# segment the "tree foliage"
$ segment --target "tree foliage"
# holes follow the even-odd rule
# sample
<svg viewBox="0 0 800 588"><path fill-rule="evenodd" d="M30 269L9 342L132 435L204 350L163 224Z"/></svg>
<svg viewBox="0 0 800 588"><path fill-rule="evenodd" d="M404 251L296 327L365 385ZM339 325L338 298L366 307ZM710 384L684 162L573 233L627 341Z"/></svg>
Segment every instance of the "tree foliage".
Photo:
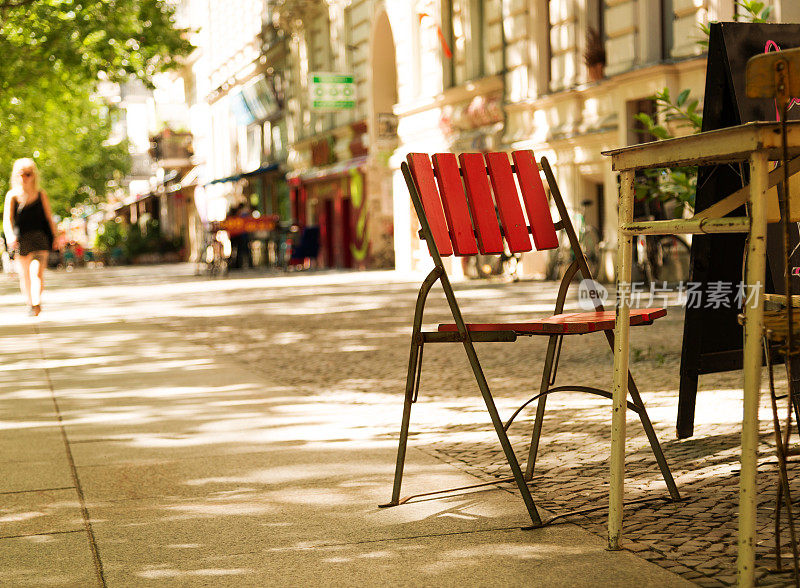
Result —
<svg viewBox="0 0 800 588"><path fill-rule="evenodd" d="M135 76L149 84L154 75L178 65L176 58L187 54L192 48L184 31L174 28L173 9L163 0L0 0L0 145L0 198L7 192L9 174L13 160L20 157L34 157L41 171L43 186L51 196L54 212L63 216L77 203L103 199L109 182L119 179L129 171L130 161L126 143L107 144L116 112L94 94L100 80L123 82Z"/></svg>
<svg viewBox="0 0 800 588"><path fill-rule="evenodd" d="M163 0L0 0L0 83L0 94L21 86L31 84L55 71L85 76L88 81L104 78L114 81L124 81L132 76L148 81L153 75L176 65L174 58L188 53L192 49L183 31L175 29L173 21L174 10Z"/></svg>

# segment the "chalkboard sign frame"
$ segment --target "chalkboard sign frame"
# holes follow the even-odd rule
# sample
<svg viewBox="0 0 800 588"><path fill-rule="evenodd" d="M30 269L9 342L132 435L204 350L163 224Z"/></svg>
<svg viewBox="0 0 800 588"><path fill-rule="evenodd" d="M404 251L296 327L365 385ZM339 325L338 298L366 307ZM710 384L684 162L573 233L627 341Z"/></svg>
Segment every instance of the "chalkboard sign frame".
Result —
<svg viewBox="0 0 800 588"><path fill-rule="evenodd" d="M703 112L703 132L755 121L774 121L777 117L773 100L747 98L745 90L745 67L748 59L769 49L800 47L800 24L745 23L726 22L711 24ZM677 434L680 439L693 435L695 405L699 376L703 374L742 369L743 333L737 319L739 308L686 308L681 361ZM696 235L692 241L690 281L702 283L704 290L709 283L721 281L736 285L741 282L745 242L745 235ZM699 169L695 210L700 211L717 202L749 182L747 167L707 166ZM783 279L772 279L784 275L780 224L768 228L768 265L765 280L765 291L783 293ZM744 207L732 212L732 217L745 215ZM793 238L797 243L797 227L792 226ZM796 108L788 118L798 118ZM792 371L800 377L800 366Z"/></svg>

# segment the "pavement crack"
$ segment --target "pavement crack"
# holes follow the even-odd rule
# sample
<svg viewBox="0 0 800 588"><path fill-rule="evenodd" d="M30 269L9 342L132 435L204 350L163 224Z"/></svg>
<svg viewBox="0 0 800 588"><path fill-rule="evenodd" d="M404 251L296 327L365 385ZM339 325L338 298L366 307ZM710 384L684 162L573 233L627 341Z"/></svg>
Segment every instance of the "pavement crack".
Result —
<svg viewBox="0 0 800 588"><path fill-rule="evenodd" d="M0 495L12 495L28 493L45 492L54 491L75 489L75 486L67 486L65 487L45 488L22 490L12 491L8 491L0 492Z"/></svg>
<svg viewBox="0 0 800 588"><path fill-rule="evenodd" d="M43 364L41 368L45 375L65 449L66 456L70 467L70 472L79 501L84 528L87 534L96 574L99 585L104 588L106 584L102 563L90 519L84 495L76 467L70 444L57 398L46 362L46 357L42 340L43 336L37 323L34 327L41 358Z"/></svg>
<svg viewBox="0 0 800 588"><path fill-rule="evenodd" d="M32 533L27 534L7 535L0 535L0 540L32 537L57 535L81 533L85 531L85 529L75 529L73 530L67 530L55 531Z"/></svg>

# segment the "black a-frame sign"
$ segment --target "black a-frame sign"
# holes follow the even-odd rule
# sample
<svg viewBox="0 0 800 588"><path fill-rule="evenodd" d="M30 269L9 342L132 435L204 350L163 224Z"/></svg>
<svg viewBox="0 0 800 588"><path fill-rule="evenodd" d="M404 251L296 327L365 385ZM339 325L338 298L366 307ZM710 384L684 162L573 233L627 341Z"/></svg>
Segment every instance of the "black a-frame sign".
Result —
<svg viewBox="0 0 800 588"><path fill-rule="evenodd" d="M703 132L755 121L776 121L776 108L773 100L747 98L745 91L745 68L749 58L769 50L800 47L800 24L716 23L711 25L703 113ZM700 374L742 369L743 332L737 320L738 308L686 308L682 353L677 432L679 439L693 435L695 403ZM695 235L692 241L691 264L691 281L702 283L705 289L709 283L722 281L733 284L734 289L741 282L745 239L744 235ZM700 211L722 199L740 188L749 181L747 166L718 165L699 168L695 210ZM765 286L767 291L782 293L783 287L783 261L780 224L768 228L768 266ZM737 216L745 215L743 208L730 214ZM789 118L798 118L796 107ZM792 373L800 375L799 368Z"/></svg>

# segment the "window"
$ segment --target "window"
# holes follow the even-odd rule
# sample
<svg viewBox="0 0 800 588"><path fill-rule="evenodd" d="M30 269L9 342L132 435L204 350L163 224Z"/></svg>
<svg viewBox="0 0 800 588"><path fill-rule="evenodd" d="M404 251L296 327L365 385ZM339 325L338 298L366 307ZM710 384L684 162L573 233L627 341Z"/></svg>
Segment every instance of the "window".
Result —
<svg viewBox="0 0 800 588"><path fill-rule="evenodd" d="M549 31L550 49L550 89L555 91L564 89L572 86L577 82L578 70L578 16L574 1L550 0L548 13L550 27Z"/></svg>
<svg viewBox="0 0 800 588"><path fill-rule="evenodd" d="M646 114L656 121L657 116L657 106L655 100L648 98L647 99L635 100L628 102L629 127L628 144L631 145L653 141L657 138L645 130L645 126L634 117L640 113Z"/></svg>
<svg viewBox="0 0 800 588"><path fill-rule="evenodd" d="M247 128L246 151L245 160L243 169L250 170L258 168L262 159L262 150L261 125L252 125Z"/></svg>
<svg viewBox="0 0 800 588"><path fill-rule="evenodd" d="M321 10L311 21L305 35L308 53L309 73L333 71L333 62L331 52L331 28L327 13ZM330 114L311 112L310 132L322 132L332 126L333 118Z"/></svg>
<svg viewBox="0 0 800 588"><path fill-rule="evenodd" d="M353 37L354 22L353 15L353 6L347 6L344 10L344 67L347 72L354 72L354 66L355 56L354 54L356 49Z"/></svg>
<svg viewBox="0 0 800 588"><path fill-rule="evenodd" d="M455 86L455 57L452 53L452 49L454 46L453 0L441 0L442 14L441 13L442 22L442 40L451 49L451 54L449 58L445 55L442 60L443 66L443 79L445 88Z"/></svg>
<svg viewBox="0 0 800 588"><path fill-rule="evenodd" d="M448 59L442 45L445 87L457 86L491 73L498 73L502 67L502 54L497 65L494 53L490 55L491 63L490 72L487 72L487 51L490 40L502 35L502 21L499 16L500 12L499 0L441 0L442 13L441 42L447 45L452 57ZM489 6L496 8L497 18L489 18ZM502 51L502 40L497 44L500 52Z"/></svg>
<svg viewBox="0 0 800 588"><path fill-rule="evenodd" d="M660 0L661 4L661 60L671 60L674 43L674 36L673 32L674 22L674 13L673 0Z"/></svg>
<svg viewBox="0 0 800 588"><path fill-rule="evenodd" d="M467 4L467 8L465 16L467 37L466 41L467 53L467 79L471 80L479 78L483 76L485 71L485 59L486 53L484 48L488 30L484 9L487 0L470 0Z"/></svg>

